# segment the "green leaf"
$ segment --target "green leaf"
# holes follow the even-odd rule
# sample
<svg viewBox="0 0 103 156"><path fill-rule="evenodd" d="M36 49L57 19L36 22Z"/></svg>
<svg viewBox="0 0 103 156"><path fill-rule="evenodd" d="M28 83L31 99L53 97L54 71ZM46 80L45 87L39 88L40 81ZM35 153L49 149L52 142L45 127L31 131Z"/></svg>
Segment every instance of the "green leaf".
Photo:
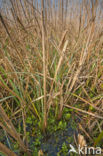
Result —
<svg viewBox="0 0 103 156"><path fill-rule="evenodd" d="M31 124L32 124L32 119L33 118L29 117L26 119L26 123Z"/></svg>
<svg viewBox="0 0 103 156"><path fill-rule="evenodd" d="M0 102L3 102L8 99L13 97L15 96L10 96L0 99Z"/></svg>
<svg viewBox="0 0 103 156"><path fill-rule="evenodd" d="M65 119L68 120L70 119L71 115L72 114L68 113L65 115Z"/></svg>
<svg viewBox="0 0 103 156"><path fill-rule="evenodd" d="M94 145L95 146L99 145L97 144L100 143L102 141L103 137L103 130L96 139Z"/></svg>

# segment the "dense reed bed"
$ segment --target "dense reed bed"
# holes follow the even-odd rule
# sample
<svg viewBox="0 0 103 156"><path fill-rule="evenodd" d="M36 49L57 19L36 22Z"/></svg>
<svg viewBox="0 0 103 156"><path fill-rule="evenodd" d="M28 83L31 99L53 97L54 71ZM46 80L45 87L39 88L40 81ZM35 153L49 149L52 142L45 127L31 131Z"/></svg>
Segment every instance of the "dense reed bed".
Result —
<svg viewBox="0 0 103 156"><path fill-rule="evenodd" d="M64 0L40 0L42 1L34 0L10 0L3 4L0 13L0 127L14 140L15 144L18 143L18 149L30 156L32 152L29 148L28 144L27 121L32 122L36 119L39 123L39 127L42 132L45 133L47 128L51 110L53 111L56 120L61 120L64 108L72 109L72 114L78 116L83 121L79 124L79 128L89 145L96 146L102 146L103 132L103 57L103 20L102 1L95 0L82 0L81 2L77 0L73 1L68 0L62 1ZM9 156L17 155L12 150L8 148L1 141L0 146L0 151ZM22 130L20 130L20 124L22 120Z"/></svg>

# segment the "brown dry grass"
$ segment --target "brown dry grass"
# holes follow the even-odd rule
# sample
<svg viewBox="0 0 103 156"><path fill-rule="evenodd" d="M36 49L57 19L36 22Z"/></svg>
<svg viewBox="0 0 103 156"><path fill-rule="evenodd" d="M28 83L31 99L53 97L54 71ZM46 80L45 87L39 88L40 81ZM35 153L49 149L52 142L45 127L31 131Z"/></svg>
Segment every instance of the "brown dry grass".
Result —
<svg viewBox="0 0 103 156"><path fill-rule="evenodd" d="M6 12L2 9L0 13L0 100L1 104L0 115L0 126L8 132L19 144L24 151L28 151L28 146L26 132L26 120L27 112L30 111L40 120L45 132L47 125L47 119L49 115L49 111L52 106L56 108L55 116L60 119L62 115L63 107L68 107L88 115L84 119L85 123L84 129L88 131L93 139L92 131L95 125L99 135L103 129L102 115L103 111L103 70L103 36L102 30L103 24L102 20L103 14L98 1L82 1L81 4L77 2L70 4L68 0L65 3L63 0L57 1L57 5L56 7L54 0L52 4L49 0L41 0L42 4L41 7L37 0L33 1L34 0L29 1L21 0L16 1L10 0L10 5L4 5ZM22 139L20 137L11 121L15 120L20 116L22 116L24 132ZM77 104L81 104L80 108L74 108ZM25 146L22 140L26 140L26 144ZM7 111L11 112L9 118Z"/></svg>

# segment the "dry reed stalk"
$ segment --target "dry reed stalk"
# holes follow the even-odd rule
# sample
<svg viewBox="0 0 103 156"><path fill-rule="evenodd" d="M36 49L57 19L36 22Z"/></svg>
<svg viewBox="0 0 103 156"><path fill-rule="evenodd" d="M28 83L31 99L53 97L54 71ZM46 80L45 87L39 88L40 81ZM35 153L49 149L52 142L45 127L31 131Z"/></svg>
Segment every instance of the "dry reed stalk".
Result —
<svg viewBox="0 0 103 156"><path fill-rule="evenodd" d="M91 16L92 24L92 33L91 31L92 35L95 31L95 23L96 13L98 5L98 0L94 1L96 2L91 1L92 5L92 18ZM92 45L91 45L88 52L87 59L87 63L89 60L91 55L91 51ZM93 35L93 37L94 37L94 36Z"/></svg>
<svg viewBox="0 0 103 156"><path fill-rule="evenodd" d="M42 150L39 150L38 152L38 156L43 156L44 155Z"/></svg>
<svg viewBox="0 0 103 156"><path fill-rule="evenodd" d="M57 67L55 72L54 79L54 83L55 81L60 68L65 55L65 52L67 48L68 42L68 40L66 40L66 41L63 48L61 55L59 59Z"/></svg>
<svg viewBox="0 0 103 156"><path fill-rule="evenodd" d="M2 118L6 124L6 126L1 123L0 123L3 128L18 142L20 146L23 150L24 151L28 153L29 156L31 154L27 151L27 147L25 146L18 133L17 133L15 128L10 120L2 107L1 105L0 107L0 114ZM12 92L13 95L19 97L17 98L21 101L21 105L23 116L23 123L24 127L25 139L26 137L26 130L25 121L24 118L25 120L24 115L25 117L24 112L25 102L23 102L21 98L18 96L17 96L15 92L14 92L10 89L8 89L10 88L4 85L1 83L2 86L5 86L5 87L8 91Z"/></svg>
<svg viewBox="0 0 103 156"><path fill-rule="evenodd" d="M20 1L21 8L23 12L25 20L26 18L27 20L28 21L25 10L22 3L22 0L18 0Z"/></svg>
<svg viewBox="0 0 103 156"><path fill-rule="evenodd" d="M3 25L9 37L12 44L18 55L18 57L22 65L23 66L24 66L21 54L20 53L17 49L10 34L4 20L0 12L0 18L1 22Z"/></svg>
<svg viewBox="0 0 103 156"><path fill-rule="evenodd" d="M68 11L68 7L69 1L67 0L66 0L65 4L66 2L65 7L66 5L65 12L65 18L64 29L66 29L67 23L67 19Z"/></svg>
<svg viewBox="0 0 103 156"><path fill-rule="evenodd" d="M23 5L25 6L23 6L25 10L26 14L26 16L28 20L27 20L29 24L30 19L30 15L27 2L26 0L23 0Z"/></svg>
<svg viewBox="0 0 103 156"><path fill-rule="evenodd" d="M103 119L103 117L99 115L94 114L90 112L85 111L75 107L73 107L69 105L63 104L64 107L71 108L78 111L83 113L86 114L87 114L94 117L99 119Z"/></svg>
<svg viewBox="0 0 103 156"><path fill-rule="evenodd" d="M79 129L84 132L87 137L92 141L93 141L93 140L87 132L80 123L79 125Z"/></svg>
<svg viewBox="0 0 103 156"><path fill-rule="evenodd" d="M42 21L42 49L43 53L42 51L43 55L43 82L44 96L44 113L43 126L43 130L44 132L47 125L47 107L46 94L47 94L46 91L46 85L47 73L46 69L47 71L46 62L46 56L45 41L45 34L46 36L45 32L45 28L44 15L44 0L41 0L41 7Z"/></svg>
<svg viewBox="0 0 103 156"><path fill-rule="evenodd" d="M81 24L82 18L82 11L83 5L82 7L83 1L80 7L80 13L79 22L79 26L78 37L79 39L81 28L82 22Z"/></svg>
<svg viewBox="0 0 103 156"><path fill-rule="evenodd" d="M78 135L78 145L79 143L80 147L84 147L86 145L86 141L83 135L79 134Z"/></svg>
<svg viewBox="0 0 103 156"><path fill-rule="evenodd" d="M0 125L5 129L6 129L7 132L18 142L21 148L25 151L26 151L26 147L21 139L19 135L16 131L16 130L13 125L12 123L6 114L3 108L2 107L1 105L0 107L0 114L6 125L3 125L1 122Z"/></svg>
<svg viewBox="0 0 103 156"><path fill-rule="evenodd" d="M40 22L41 22L42 18L41 18L41 12L39 11L39 9L37 9L38 8L38 1L36 2L37 3L37 7L36 7L30 3L30 1L27 0L27 2L31 7L33 9L33 16L35 21L35 24L37 24L37 28L36 28L39 36L40 36L40 39L42 38L42 31L41 30ZM37 28L38 28L38 29Z"/></svg>
<svg viewBox="0 0 103 156"><path fill-rule="evenodd" d="M97 107L92 103L88 101L77 95L73 93L72 94L72 95L78 98L82 101L88 104L94 108L96 109L94 110L96 110L103 113L103 110Z"/></svg>
<svg viewBox="0 0 103 156"><path fill-rule="evenodd" d="M68 30L65 30L60 41L58 48L61 50L63 49L64 41L65 43L65 38L67 34Z"/></svg>
<svg viewBox="0 0 103 156"><path fill-rule="evenodd" d="M67 90L70 92L71 92L78 78L78 76L80 73L84 64L88 54L88 50L90 43L91 37L92 39L92 33L91 35L92 31L92 25L91 28L89 32L89 35L87 41L86 46L84 50L84 54L82 51L81 54L80 61L79 62L79 66L74 76L71 84L69 89Z"/></svg>
<svg viewBox="0 0 103 156"><path fill-rule="evenodd" d="M61 53L61 55L59 59L59 62L58 62L56 70L54 76L51 86L51 88L49 94L51 95L53 90L53 86L56 81L57 75L61 66L61 64L65 55L65 52L68 44L68 40L67 39L64 45L64 47ZM47 103L48 103L48 112L51 105L52 101L52 96L50 96Z"/></svg>
<svg viewBox="0 0 103 156"><path fill-rule="evenodd" d="M53 96L53 100L54 99L62 93L58 92L52 95ZM36 99L32 101L32 103L36 101L40 100L44 98L44 94L43 96L41 96ZM47 97L52 96L49 94L47 94Z"/></svg>
<svg viewBox="0 0 103 156"><path fill-rule="evenodd" d="M64 2L65 1L61 0L62 9L61 11L61 15L62 27L62 31L64 28Z"/></svg>
<svg viewBox="0 0 103 156"><path fill-rule="evenodd" d="M15 153L8 148L3 144L0 142L0 151L5 154L7 155L5 156L17 156Z"/></svg>
<svg viewBox="0 0 103 156"><path fill-rule="evenodd" d="M64 19L63 11L64 13L64 8L63 7L64 3L63 0L60 0L59 3L59 20L60 18L59 23L61 26L60 32L62 32L64 28L63 25L64 25L63 20L64 20L63 17Z"/></svg>
<svg viewBox="0 0 103 156"><path fill-rule="evenodd" d="M57 1L53 0L53 8L52 6L53 10L53 18L54 16L53 20L53 24L56 29L56 2Z"/></svg>

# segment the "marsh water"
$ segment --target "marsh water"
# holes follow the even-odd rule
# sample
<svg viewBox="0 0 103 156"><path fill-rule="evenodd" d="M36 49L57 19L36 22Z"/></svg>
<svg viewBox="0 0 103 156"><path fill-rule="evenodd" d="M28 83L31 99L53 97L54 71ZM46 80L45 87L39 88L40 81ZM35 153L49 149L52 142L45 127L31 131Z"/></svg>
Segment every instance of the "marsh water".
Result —
<svg viewBox="0 0 103 156"><path fill-rule="evenodd" d="M53 134L52 135L47 137L43 139L43 141L41 145L41 148L44 152L46 154L49 156L57 156L57 153L60 153L61 156L65 156L64 155L65 152L65 155L70 155L68 154L69 150L67 152L65 147L66 145L67 149L69 149L69 145L72 144L73 146L74 142L74 135L77 134L77 130L75 128L74 130L70 123L68 123L66 130L62 131L57 131ZM63 150L63 146L64 144L64 148ZM64 149L64 153L63 152Z"/></svg>
<svg viewBox="0 0 103 156"><path fill-rule="evenodd" d="M69 145L71 144L75 146L74 143L74 135L77 135L78 132L77 131L76 123L71 119L71 121L70 119L68 123L67 121L67 125L65 129L66 130L57 130L53 133L47 133L44 135L43 136L39 141L40 141L40 146L39 144L38 149L37 146L35 146L36 137L34 136L30 137L29 140L29 146L31 150L35 150L36 147L39 152L39 150L42 150L44 155L47 156L69 156L68 152L69 152L70 147ZM1 136L3 137L0 137L0 141L6 144L6 146L10 148L12 150L19 156L23 155L19 153L21 152L12 148L14 148L13 145L13 139L12 142L10 138L1 128ZM35 156L38 154L35 152L33 152L33 156ZM30 128L29 126L28 129ZM1 154L0 156L2 156Z"/></svg>

